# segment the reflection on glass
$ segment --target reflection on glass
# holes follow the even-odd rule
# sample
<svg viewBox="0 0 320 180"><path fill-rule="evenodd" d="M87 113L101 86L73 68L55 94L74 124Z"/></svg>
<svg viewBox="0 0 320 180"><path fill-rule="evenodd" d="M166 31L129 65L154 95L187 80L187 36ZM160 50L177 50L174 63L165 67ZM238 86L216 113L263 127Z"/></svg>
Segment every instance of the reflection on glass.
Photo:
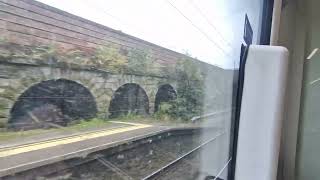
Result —
<svg viewBox="0 0 320 180"><path fill-rule="evenodd" d="M235 81L238 65L242 35L243 24L239 24L247 12L251 18L255 35L254 39L258 39L260 3L253 4L247 0L248 7L238 9L239 3L231 4L220 1L150 1L107 1L109 2L95 0L89 3L85 1L65 1L42 0L42 2L13 0L0 3L1 10L0 72L0 177L7 179L208 179L228 179L228 166L232 159L230 155L230 141L233 137L232 120ZM234 7L240 15L233 15ZM78 16L59 10L60 8ZM110 7L109 11L103 7Z"/></svg>

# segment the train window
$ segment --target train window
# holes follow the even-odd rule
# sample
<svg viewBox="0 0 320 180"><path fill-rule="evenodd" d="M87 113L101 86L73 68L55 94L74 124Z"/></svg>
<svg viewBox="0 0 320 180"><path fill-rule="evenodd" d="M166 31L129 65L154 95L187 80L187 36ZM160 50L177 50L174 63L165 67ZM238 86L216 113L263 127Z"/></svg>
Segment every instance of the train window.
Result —
<svg viewBox="0 0 320 180"><path fill-rule="evenodd" d="M303 65L303 76L300 106L299 126L298 139L296 143L296 156L296 167L294 176L297 180L310 179L317 179L319 175L320 162L317 153L320 149L319 142L319 129L320 125L319 120L319 102L320 98L319 94L320 82L319 69L320 65L319 46L319 36L320 38L319 29L319 21L317 20L320 16L320 14L316 7L320 5L319 1L305 1L301 7L305 8L307 12L301 22L304 20L308 28L304 29L305 37L300 35L306 43L301 43L301 41L297 41L300 49L301 45L305 50L301 52L301 58L299 59Z"/></svg>
<svg viewBox="0 0 320 180"><path fill-rule="evenodd" d="M204 179L209 180L232 179L232 163L235 159L233 151L236 138L235 116L240 56L249 44L258 44L267 31L262 24L264 0L153 0L140 0L136 1L122 0L70 0L66 1L48 0L0 0L0 178L7 179L181 179Z"/></svg>

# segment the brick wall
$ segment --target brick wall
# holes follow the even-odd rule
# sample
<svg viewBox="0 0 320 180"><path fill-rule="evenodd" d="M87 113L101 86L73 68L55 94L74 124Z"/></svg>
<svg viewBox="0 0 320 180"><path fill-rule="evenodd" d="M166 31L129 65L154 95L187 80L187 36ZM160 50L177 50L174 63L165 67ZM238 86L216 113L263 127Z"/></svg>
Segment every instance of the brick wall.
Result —
<svg viewBox="0 0 320 180"><path fill-rule="evenodd" d="M127 50L134 49L148 49L154 58L160 63L173 63L184 55L156 45L135 37L79 17L33 0L0 0L0 29L1 37L4 38L13 43L29 46L37 46L45 44L54 44L65 49L76 49L91 50L100 45L113 44Z"/></svg>

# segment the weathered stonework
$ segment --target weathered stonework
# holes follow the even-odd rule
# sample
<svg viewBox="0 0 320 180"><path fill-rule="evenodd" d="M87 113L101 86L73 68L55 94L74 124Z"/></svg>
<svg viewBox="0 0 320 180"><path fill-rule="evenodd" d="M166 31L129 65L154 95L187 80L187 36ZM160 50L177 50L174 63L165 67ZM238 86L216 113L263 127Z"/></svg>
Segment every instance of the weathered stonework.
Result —
<svg viewBox="0 0 320 180"><path fill-rule="evenodd" d="M111 99L118 88L128 83L138 84L147 94L149 102L149 112L154 113L155 97L160 86L164 84L169 84L175 89L177 89L177 81L164 74L180 60L187 57L184 55L121 32L98 24L76 16L33 0L12 0L8 1L0 1L0 32L2 41L0 41L0 127L7 122L10 117L10 111L21 94L34 85L44 81L63 79L70 80L78 83L85 87L91 92L95 99L98 110L98 117L104 117L108 116L108 111ZM154 63L161 64L164 68L162 74L156 74L159 72L137 74L131 73L115 74L106 66L101 66L83 59L68 57L70 58L42 57L50 54L33 57L36 55L31 53L34 48L53 45L58 48L60 54L65 51L79 50L86 53L84 56L90 56L99 47L107 44L119 48L120 56L129 56L131 50L140 51L147 51L153 59ZM209 72L205 81L206 87L206 93L210 98L225 97L213 103L219 108L230 105L232 94L232 72L194 60L201 68L203 72ZM146 69L138 69L142 72Z"/></svg>
<svg viewBox="0 0 320 180"><path fill-rule="evenodd" d="M144 76L126 75L120 75L91 71L67 70L59 68L36 66L17 66L14 64L1 64L1 69L7 69L7 75L3 70L2 74L7 78L0 78L1 89L0 94L0 118L2 122L7 121L10 117L10 110L21 94L34 85L43 81L51 80L64 79L74 81L84 86L91 92L95 99L98 110L98 116L105 117L107 112L113 95L116 90L123 85L129 83L134 83L142 87L147 94L149 101L149 107L150 113L153 113L155 97L158 87L162 84L170 84L174 87L176 87L176 83L169 79ZM12 68L16 72L12 75Z"/></svg>

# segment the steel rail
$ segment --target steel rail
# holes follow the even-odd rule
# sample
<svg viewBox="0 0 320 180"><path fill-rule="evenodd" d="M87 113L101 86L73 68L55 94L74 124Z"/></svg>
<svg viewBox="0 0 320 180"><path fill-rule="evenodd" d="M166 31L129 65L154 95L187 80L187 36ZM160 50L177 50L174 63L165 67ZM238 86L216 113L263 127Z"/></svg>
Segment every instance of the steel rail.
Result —
<svg viewBox="0 0 320 180"><path fill-rule="evenodd" d="M166 165L150 174L142 179L143 180L148 180L155 177L161 173L165 171L171 167L172 166L176 164L180 161L189 156L198 150L212 142L214 142L216 139L226 133L224 131L213 138L210 139L201 144L188 152L180 157L172 161Z"/></svg>

